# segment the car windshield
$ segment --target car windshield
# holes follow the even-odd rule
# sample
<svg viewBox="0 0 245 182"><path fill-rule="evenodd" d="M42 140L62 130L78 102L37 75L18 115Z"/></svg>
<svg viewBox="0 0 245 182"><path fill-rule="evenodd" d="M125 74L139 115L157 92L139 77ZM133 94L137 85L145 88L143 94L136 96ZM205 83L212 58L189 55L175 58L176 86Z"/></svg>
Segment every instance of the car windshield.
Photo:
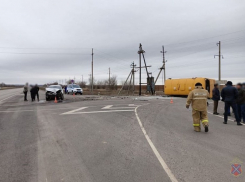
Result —
<svg viewBox="0 0 245 182"><path fill-rule="evenodd" d="M78 85L73 85L73 88L80 88L80 86Z"/></svg>
<svg viewBox="0 0 245 182"><path fill-rule="evenodd" d="M61 89L61 86L56 85L52 85L47 88L52 88Z"/></svg>

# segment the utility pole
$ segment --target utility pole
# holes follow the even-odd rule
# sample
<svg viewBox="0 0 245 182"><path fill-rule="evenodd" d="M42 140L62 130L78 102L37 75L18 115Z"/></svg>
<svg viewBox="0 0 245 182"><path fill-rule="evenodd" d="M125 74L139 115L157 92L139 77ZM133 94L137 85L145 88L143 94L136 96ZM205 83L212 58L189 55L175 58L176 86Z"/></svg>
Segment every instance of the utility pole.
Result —
<svg viewBox="0 0 245 182"><path fill-rule="evenodd" d="M142 50L142 46L140 43L139 48L139 52L138 50L139 58L139 96L141 96L141 53L145 52Z"/></svg>
<svg viewBox="0 0 245 182"><path fill-rule="evenodd" d="M131 70L126 80L122 86L118 93L119 96L120 94L127 82L129 78L132 74L132 70Z"/></svg>
<svg viewBox="0 0 245 182"><path fill-rule="evenodd" d="M164 51L164 46L162 46L162 51L161 52L163 55L163 67L162 67L164 70L164 83L165 85L166 75L166 71L165 62L166 64L165 59L165 55L166 51Z"/></svg>
<svg viewBox="0 0 245 182"><path fill-rule="evenodd" d="M138 67L140 71L139 72L139 97L141 94L141 83L142 85L141 78L141 68L144 68L142 67L141 66L141 55L142 55L145 67L144 65L144 67L146 71L147 76L147 80L150 79L149 74L147 67L151 67L152 66L147 66L146 63L144 55L145 52L142 48L142 46L140 42L138 54L139 54L139 64L140 66ZM151 91L151 92L153 96L153 92L152 83L149 84Z"/></svg>
<svg viewBox="0 0 245 182"><path fill-rule="evenodd" d="M220 82L221 80L221 56L222 56L222 59L223 59L223 55L222 55L221 54L221 41L219 41L219 42L215 44L218 46L219 46L219 54L217 55L214 55L214 58L217 56L219 57L219 71L218 78Z"/></svg>
<svg viewBox="0 0 245 182"><path fill-rule="evenodd" d="M164 83L165 85L166 75L166 69L165 65L167 61L165 61L165 53L168 51L164 51L164 46L162 46L162 51L160 51L163 55L163 63L162 67L161 67L158 75L155 81L155 86L156 84L156 83L162 71L163 69L164 71ZM162 83L163 85L163 82Z"/></svg>
<svg viewBox="0 0 245 182"><path fill-rule="evenodd" d="M83 82L83 74L82 76L82 84Z"/></svg>
<svg viewBox="0 0 245 182"><path fill-rule="evenodd" d="M135 71L136 73L135 68L136 64L134 64L134 62L130 65L134 68L132 70L133 84L133 94L134 96L135 88Z"/></svg>
<svg viewBox="0 0 245 182"><path fill-rule="evenodd" d="M110 66L109 68L109 87L110 85Z"/></svg>
<svg viewBox="0 0 245 182"><path fill-rule="evenodd" d="M92 68L92 72L91 85L91 91L93 95L93 57L94 53L93 52L93 47L92 50L92 66L91 64Z"/></svg>
<svg viewBox="0 0 245 182"><path fill-rule="evenodd" d="M219 43L219 82L221 79L221 41L219 41L218 45Z"/></svg>

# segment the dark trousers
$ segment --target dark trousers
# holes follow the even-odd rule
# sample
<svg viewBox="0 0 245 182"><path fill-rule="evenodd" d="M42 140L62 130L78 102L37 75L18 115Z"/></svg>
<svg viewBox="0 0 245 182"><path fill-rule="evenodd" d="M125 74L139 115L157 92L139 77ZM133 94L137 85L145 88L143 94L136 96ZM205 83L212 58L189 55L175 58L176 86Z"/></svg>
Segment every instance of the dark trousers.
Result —
<svg viewBox="0 0 245 182"><path fill-rule="evenodd" d="M245 104L237 104L238 115L240 120L242 120L243 117L243 122L245 122Z"/></svg>
<svg viewBox="0 0 245 182"><path fill-rule="evenodd" d="M228 114L230 109L231 106L233 110L233 112L234 112L237 123L240 123L240 119L238 115L237 108L237 106L235 102L225 102L225 111L224 118L224 122L227 122L228 118Z"/></svg>
<svg viewBox="0 0 245 182"><path fill-rule="evenodd" d="M39 93L36 93L37 97L38 102L39 100Z"/></svg>
<svg viewBox="0 0 245 182"><path fill-rule="evenodd" d="M26 102L27 98L27 92L24 92L24 99Z"/></svg>
<svg viewBox="0 0 245 182"><path fill-rule="evenodd" d="M214 103L213 112L213 113L217 113L218 103L219 101L218 100L214 100L213 103Z"/></svg>
<svg viewBox="0 0 245 182"><path fill-rule="evenodd" d="M31 97L32 101L35 101L35 94L33 93L31 93Z"/></svg>

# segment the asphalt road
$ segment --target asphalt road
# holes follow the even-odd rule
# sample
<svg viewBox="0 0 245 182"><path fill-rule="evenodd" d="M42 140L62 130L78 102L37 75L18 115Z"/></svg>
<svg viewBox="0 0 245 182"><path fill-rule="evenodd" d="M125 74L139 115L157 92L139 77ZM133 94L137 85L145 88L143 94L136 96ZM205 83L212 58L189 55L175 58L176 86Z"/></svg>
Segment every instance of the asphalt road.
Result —
<svg viewBox="0 0 245 182"><path fill-rule="evenodd" d="M61 103L48 102L44 101L44 92L40 92L40 102L23 101L22 89L0 90L0 181L7 182L58 182L62 181L71 182L129 182L169 182L173 181L186 182L212 182L245 181L244 173L235 178L231 173L232 165L237 158L243 169L245 160L245 147L244 126L238 126L233 122L234 118L230 117L228 124L224 126L222 115L216 116L209 114L210 126L210 132L195 133L192 126L191 110L185 109L185 98L173 98L174 103L170 105L170 98L152 97L129 97L69 96L65 96L65 101ZM222 102L218 110L223 114L223 106ZM210 101L209 111L212 112L212 101Z"/></svg>

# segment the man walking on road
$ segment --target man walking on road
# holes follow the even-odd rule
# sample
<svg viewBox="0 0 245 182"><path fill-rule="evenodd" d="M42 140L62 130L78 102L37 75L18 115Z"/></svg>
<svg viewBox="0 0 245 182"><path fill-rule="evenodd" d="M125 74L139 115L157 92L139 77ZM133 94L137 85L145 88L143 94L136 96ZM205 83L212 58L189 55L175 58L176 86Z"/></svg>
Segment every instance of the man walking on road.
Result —
<svg viewBox="0 0 245 182"><path fill-rule="evenodd" d="M225 107L224 120L224 122L222 123L227 124L228 116L228 112L230 107L232 107L233 111L234 112L237 123L237 125L243 125L240 123L240 119L237 112L236 100L238 96L238 92L236 88L231 85L233 85L231 81L228 81L225 88L222 89L221 93L222 101L226 102L225 103Z"/></svg>
<svg viewBox="0 0 245 182"><path fill-rule="evenodd" d="M207 107L207 99L209 95L209 92L206 90L202 88L202 84L200 83L196 83L195 85L195 89L190 92L187 99L186 107L188 110L191 103L192 105L192 109L193 123L194 129L196 132L200 132L201 130L200 121L201 121L205 129L205 132L208 132L208 126Z"/></svg>
<svg viewBox="0 0 245 182"><path fill-rule="evenodd" d="M27 98L28 87L28 83L26 83L23 90L24 96L24 101L28 101Z"/></svg>
<svg viewBox="0 0 245 182"><path fill-rule="evenodd" d="M237 105L238 115L240 120L244 119L243 120L243 123L245 123L245 90L242 89L242 84L240 83L238 83L236 87L238 91Z"/></svg>
<svg viewBox="0 0 245 182"><path fill-rule="evenodd" d="M212 99L214 104L213 111L214 116L215 115L219 115L218 111L217 113L218 103L220 99L220 92L218 88L218 84L216 84L218 83L214 84L214 89L212 91L213 96Z"/></svg>

